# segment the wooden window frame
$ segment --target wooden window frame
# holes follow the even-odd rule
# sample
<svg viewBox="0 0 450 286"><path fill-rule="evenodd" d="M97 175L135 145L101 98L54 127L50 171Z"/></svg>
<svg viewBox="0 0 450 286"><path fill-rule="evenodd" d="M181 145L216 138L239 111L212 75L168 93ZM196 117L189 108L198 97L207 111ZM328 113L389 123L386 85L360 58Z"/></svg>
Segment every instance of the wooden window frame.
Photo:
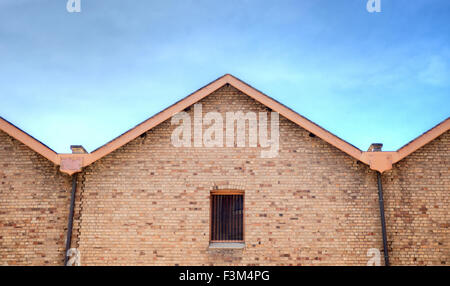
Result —
<svg viewBox="0 0 450 286"><path fill-rule="evenodd" d="M244 243L245 241L245 207L245 192L241 190L214 190L210 192L210 214L209 218L210 222L209 225L210 239L210 243ZM242 240L212 240L212 235L213 215L213 210L212 206L213 202L213 196L216 195L242 195L242 209Z"/></svg>

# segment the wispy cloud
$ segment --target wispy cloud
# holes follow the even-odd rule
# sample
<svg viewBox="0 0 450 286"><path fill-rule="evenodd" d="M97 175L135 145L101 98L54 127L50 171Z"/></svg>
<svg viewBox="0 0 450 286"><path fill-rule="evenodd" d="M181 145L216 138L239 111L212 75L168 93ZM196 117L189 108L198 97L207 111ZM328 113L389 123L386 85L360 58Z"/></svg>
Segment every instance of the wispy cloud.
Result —
<svg viewBox="0 0 450 286"><path fill-rule="evenodd" d="M449 64L450 60L450 56L444 56L436 55L438 56L433 56L429 58L426 66L418 75L418 79L426 84L434 85L439 86L449 85L450 81L450 69Z"/></svg>

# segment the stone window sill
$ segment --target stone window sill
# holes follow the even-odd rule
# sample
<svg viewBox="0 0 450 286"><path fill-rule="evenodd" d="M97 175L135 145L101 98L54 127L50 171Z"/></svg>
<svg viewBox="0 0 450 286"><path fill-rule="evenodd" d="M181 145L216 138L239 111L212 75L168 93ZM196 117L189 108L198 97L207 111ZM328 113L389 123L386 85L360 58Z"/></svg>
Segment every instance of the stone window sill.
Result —
<svg viewBox="0 0 450 286"><path fill-rule="evenodd" d="M211 249L244 249L245 247L245 243L241 242L210 242L209 247Z"/></svg>

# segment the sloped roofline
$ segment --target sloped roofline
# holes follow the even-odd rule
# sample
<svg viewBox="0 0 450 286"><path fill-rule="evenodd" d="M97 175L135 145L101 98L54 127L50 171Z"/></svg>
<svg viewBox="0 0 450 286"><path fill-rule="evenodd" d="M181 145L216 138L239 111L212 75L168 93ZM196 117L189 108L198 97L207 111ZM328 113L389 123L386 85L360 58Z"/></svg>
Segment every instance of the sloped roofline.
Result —
<svg viewBox="0 0 450 286"><path fill-rule="evenodd" d="M406 144L397 150L397 156L395 163L401 160L417 150L428 143L435 139L450 129L450 116L448 118L439 123L432 128L422 134Z"/></svg>
<svg viewBox="0 0 450 286"><path fill-rule="evenodd" d="M391 169L392 165L400 161L409 155L422 147L435 139L450 129L450 117L447 118L429 130L424 133L403 146L396 151L390 152L363 152L361 157L361 161L369 165L371 169L376 170L382 173L383 172Z"/></svg>
<svg viewBox="0 0 450 286"><path fill-rule="evenodd" d="M364 152L330 132L244 82L229 74L226 74L184 98L146 120L90 153L84 154L58 154L44 144L1 117L0 118L0 129L29 147L55 164L60 166L61 171L70 175L81 171L85 167L102 158L173 116L189 107L225 85L229 84L255 100L283 116L354 158L370 166L371 169L381 172L391 169L394 164L433 140L450 129L450 117L440 123L426 132L405 145L396 151L388 152Z"/></svg>
<svg viewBox="0 0 450 286"><path fill-rule="evenodd" d="M57 153L47 146L41 142L19 128L13 124L2 117L0 117L0 129L6 133L10 136L21 142L36 152L49 160L58 166L60 163Z"/></svg>
<svg viewBox="0 0 450 286"><path fill-rule="evenodd" d="M126 132L90 153L88 158L84 162L85 167L110 153L136 138L140 135L156 126L181 111L194 104L225 85L229 84L255 100L290 120L356 159L360 158L362 151L356 147L347 142L321 127L282 104L242 81L229 74L226 74L191 94Z"/></svg>

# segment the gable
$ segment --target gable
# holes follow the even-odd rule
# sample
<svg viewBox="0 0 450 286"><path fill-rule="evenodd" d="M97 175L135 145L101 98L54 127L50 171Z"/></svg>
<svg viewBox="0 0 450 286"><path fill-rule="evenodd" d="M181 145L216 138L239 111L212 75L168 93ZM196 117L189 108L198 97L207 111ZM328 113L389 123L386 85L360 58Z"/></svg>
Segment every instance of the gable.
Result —
<svg viewBox="0 0 450 286"><path fill-rule="evenodd" d="M31 136L14 125L1 117L0 118L0 131L2 131L8 135L22 143L34 151L55 164L58 165L59 161L57 153L52 150L41 142Z"/></svg>
<svg viewBox="0 0 450 286"><path fill-rule="evenodd" d="M220 88L227 84L232 86L243 93L295 123L351 156L359 160L362 153L359 149L331 133L273 99L234 77L227 74L200 89L159 113L126 132L118 137L90 153L84 161L82 166L86 166L92 163L120 147L168 119L177 113L191 106Z"/></svg>
<svg viewBox="0 0 450 286"><path fill-rule="evenodd" d="M151 184L157 189L163 188L162 181L181 186L180 183L185 181L188 186L194 184L201 188L209 184L209 189L212 179L218 185L238 185L244 188L249 186L242 184L279 184L276 182L297 181L302 178L318 176L318 187L327 188L329 180L322 178L326 174L345 174L346 179L350 177L360 180L360 175L368 172L368 166L357 162L346 154L318 137L311 136L308 131L280 115L279 121L280 129L280 148L276 157L270 158L261 158L261 151L267 149L260 146L254 147L249 147L248 121L246 125L245 146L232 148L226 146L220 147L206 147L198 148L193 145L194 137L190 147L175 147L171 141L171 134L180 125L174 124L168 119L85 168L86 181L93 181L112 186L118 177L132 183L132 188L146 189L146 185ZM225 118L225 113L241 110L245 112L267 112L268 108L242 93L233 87L229 86L221 88L198 102L202 107L204 114L213 111L220 112ZM194 116L194 106L184 110L192 119ZM253 180L254 176L258 176L259 180ZM208 125L204 125L203 133ZM192 127L191 134L195 133Z"/></svg>
<svg viewBox="0 0 450 286"><path fill-rule="evenodd" d="M350 156L370 166L371 169L381 172L391 169L394 164L436 138L441 134L450 129L450 118L448 118L411 142L394 152L364 152L292 110L247 84L229 74L226 74L141 123L114 139L88 154L58 154L40 142L0 117L0 129L23 143L55 164L61 166L60 171L70 174L79 172L85 167L105 156L170 118L174 115L188 108L225 85L230 85L244 94L289 120Z"/></svg>

